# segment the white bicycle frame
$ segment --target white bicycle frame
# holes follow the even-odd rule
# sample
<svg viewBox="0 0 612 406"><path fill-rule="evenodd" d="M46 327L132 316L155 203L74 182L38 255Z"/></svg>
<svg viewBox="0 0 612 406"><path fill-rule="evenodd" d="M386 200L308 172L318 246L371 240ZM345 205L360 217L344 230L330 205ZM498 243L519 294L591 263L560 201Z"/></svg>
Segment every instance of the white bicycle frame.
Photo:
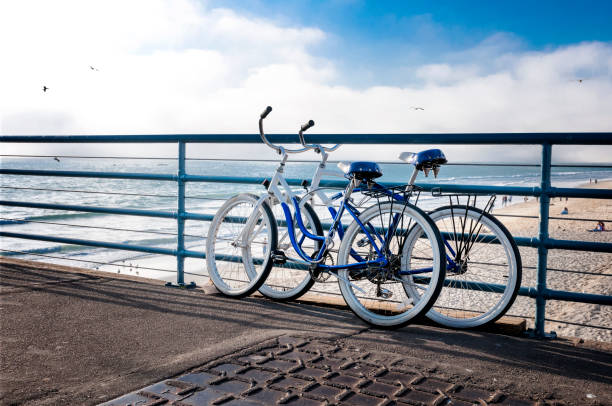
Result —
<svg viewBox="0 0 612 406"><path fill-rule="evenodd" d="M264 202L269 201L271 206L277 201L284 202L290 207L292 207L295 194L286 180L283 174L285 165L289 155L287 151L281 149L282 156L281 161L272 178L267 188L267 194L263 194L257 201L253 211L241 233L235 242L238 246L245 247L252 242L247 238L246 233L253 225ZM333 205L332 200L319 187L321 180L325 176L345 177L341 172L329 170L326 168L328 156L327 152L321 149L321 159L313 175L310 186L311 194L319 198L328 207ZM253 237L258 234L263 226L263 222L256 231L252 235ZM283 235L278 241L279 246L288 235ZM300 208L303 208L307 198L300 201Z"/></svg>

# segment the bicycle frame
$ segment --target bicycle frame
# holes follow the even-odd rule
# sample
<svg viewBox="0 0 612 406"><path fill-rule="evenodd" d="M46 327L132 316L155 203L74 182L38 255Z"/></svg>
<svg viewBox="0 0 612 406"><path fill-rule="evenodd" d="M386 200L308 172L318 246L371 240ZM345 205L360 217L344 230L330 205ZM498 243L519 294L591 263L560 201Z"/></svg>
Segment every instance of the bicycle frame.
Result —
<svg viewBox="0 0 612 406"><path fill-rule="evenodd" d="M284 168L289 155L283 151L281 161L267 187L268 195L261 195L254 208L253 214L247 221L243 234L250 228L257 216L255 215L265 201L276 199L280 202L287 226L289 239L292 246L301 260L292 259L294 262L321 270L332 272L343 269L363 269L369 267L384 267L389 263L384 254L385 246L388 235L381 236L372 225L365 226L359 219L360 211L349 202L351 194L364 189L359 187L360 181L352 180L344 191L329 197L318 188L323 175L342 176L336 171L330 171L326 169L328 154L323 150L319 150L322 156L311 182L311 193L320 199L328 208L332 216L332 223L325 236L319 236L308 231L302 220L301 209L306 202L298 199L284 177ZM377 256L376 260L365 260L351 249L351 254L357 262L343 265L327 265L321 263L333 238L336 230L341 240L344 234L341 219L346 210L363 231L375 250ZM313 258L304 252L302 245L307 238L311 240L322 242L321 247ZM376 182L371 182L369 186L373 186L398 202L408 203L408 199L397 193L392 192ZM433 272L431 267L398 272L401 275L412 275ZM291 206L293 207L298 228L302 235L297 241ZM388 230L393 230L397 228L396 222L398 218L397 214ZM334 201L343 198L337 211L334 206ZM242 234L239 238L245 245L251 242L245 240L246 236ZM447 255L449 263L455 265L451 258Z"/></svg>

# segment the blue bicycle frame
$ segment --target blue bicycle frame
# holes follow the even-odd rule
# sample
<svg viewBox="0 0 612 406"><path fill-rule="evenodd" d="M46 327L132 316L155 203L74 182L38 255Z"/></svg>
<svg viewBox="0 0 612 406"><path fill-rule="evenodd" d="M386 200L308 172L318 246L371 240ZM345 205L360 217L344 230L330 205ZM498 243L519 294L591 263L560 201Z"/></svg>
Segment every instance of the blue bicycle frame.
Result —
<svg viewBox="0 0 612 406"><path fill-rule="evenodd" d="M348 202L346 190L331 197L332 202L344 197L337 212L332 206L328 208L332 216L332 224L327 232L327 236L318 236L308 231L303 223L299 201L296 197L292 198L298 227L302 233L300 240L296 240L293 218L290 208L285 202L280 202L287 224L289 237L293 247L305 264L315 265L318 270L335 271L342 269L363 269L373 265L381 267L388 265L388 261L385 255L386 246L391 237L393 231L397 229L399 216L396 214L384 237L370 224L364 225L359 218L360 214L359 210ZM346 210L362 230L377 254L377 260L365 260L351 248L351 256L358 262L342 265L331 265L319 264L326 252L328 243L333 237L336 230L341 240L344 235L344 228L341 223L341 217ZM302 245L306 238L321 242L321 246L315 257L311 257L304 252ZM373 182L369 185L374 187L378 190L398 201L408 204L409 200L377 183ZM412 275L432 272L433 268L429 267L407 271L399 271L399 275ZM353 188L349 191L360 191L366 189L360 188Z"/></svg>

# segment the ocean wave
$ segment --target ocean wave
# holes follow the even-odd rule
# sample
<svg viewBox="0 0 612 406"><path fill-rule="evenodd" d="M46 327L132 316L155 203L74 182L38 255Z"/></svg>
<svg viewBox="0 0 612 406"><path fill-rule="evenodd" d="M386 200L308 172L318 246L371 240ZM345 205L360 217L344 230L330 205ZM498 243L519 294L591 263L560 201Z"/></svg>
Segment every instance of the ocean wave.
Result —
<svg viewBox="0 0 612 406"><path fill-rule="evenodd" d="M76 218L89 218L101 216L107 216L113 214L99 213L86 213L80 212L82 213L71 213L51 214L27 217L21 220L25 222L30 221L57 220L71 219Z"/></svg>
<svg viewBox="0 0 612 406"><path fill-rule="evenodd" d="M581 172L553 172L552 171L551 176L562 176L571 175L575 175L579 174L582 175L585 173Z"/></svg>
<svg viewBox="0 0 612 406"><path fill-rule="evenodd" d="M28 249L23 249L18 252L12 252L8 251L2 253L2 255L11 256L17 256L27 254L37 254L60 253L58 252L64 253L77 252L77 253L86 249L90 251L95 248L91 247L85 247L76 245L62 244L49 247Z"/></svg>
<svg viewBox="0 0 612 406"><path fill-rule="evenodd" d="M125 244L132 245L151 246L161 246L165 245L172 244L176 245L176 238L168 238L161 237L159 238L139 239L135 239L125 240L120 243Z"/></svg>

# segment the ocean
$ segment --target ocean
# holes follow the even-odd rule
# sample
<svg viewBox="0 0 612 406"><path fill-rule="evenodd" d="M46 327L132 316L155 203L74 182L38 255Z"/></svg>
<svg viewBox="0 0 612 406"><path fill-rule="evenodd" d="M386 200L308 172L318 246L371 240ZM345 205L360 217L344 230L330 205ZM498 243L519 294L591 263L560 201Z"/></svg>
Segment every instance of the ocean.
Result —
<svg viewBox="0 0 612 406"><path fill-rule="evenodd" d="M157 181L1 175L0 194L2 200L7 200L121 208L172 211L177 209L176 182ZM176 249L176 220L169 219L1 206L0 227L5 231L47 235ZM41 261L175 281L176 261L174 257L12 238L1 238L0 243L0 255ZM45 170L135 172L177 174L177 161L173 159L62 158L58 161L52 157L38 158L20 158L2 157L0 164L2 168ZM492 166L448 165L443 167L437 179L420 174L417 183L523 186L538 186L540 167L520 166ZM186 211L213 215L227 197L242 192L260 193L265 190L259 185L225 184L217 183L188 183L186 187ZM278 163L271 162L217 161L213 160L188 160L186 164L187 173L197 175L271 177ZM552 173L553 186L571 187L586 183L593 179L612 179L612 168L555 167ZM185 227L186 249L204 251L208 222L187 221ZM400 182L408 180L411 170L407 164L381 164L384 174L380 182ZM294 162L288 161L285 173L286 178L310 179L316 167L316 162ZM186 259L186 281L201 282L206 273L203 259ZM429 210L447 203L449 198L437 199L424 192L419 201L420 208ZM488 199L481 197L477 204L484 205ZM513 196L513 203L523 200L521 196ZM317 212L323 214L325 208L317 208Z"/></svg>

